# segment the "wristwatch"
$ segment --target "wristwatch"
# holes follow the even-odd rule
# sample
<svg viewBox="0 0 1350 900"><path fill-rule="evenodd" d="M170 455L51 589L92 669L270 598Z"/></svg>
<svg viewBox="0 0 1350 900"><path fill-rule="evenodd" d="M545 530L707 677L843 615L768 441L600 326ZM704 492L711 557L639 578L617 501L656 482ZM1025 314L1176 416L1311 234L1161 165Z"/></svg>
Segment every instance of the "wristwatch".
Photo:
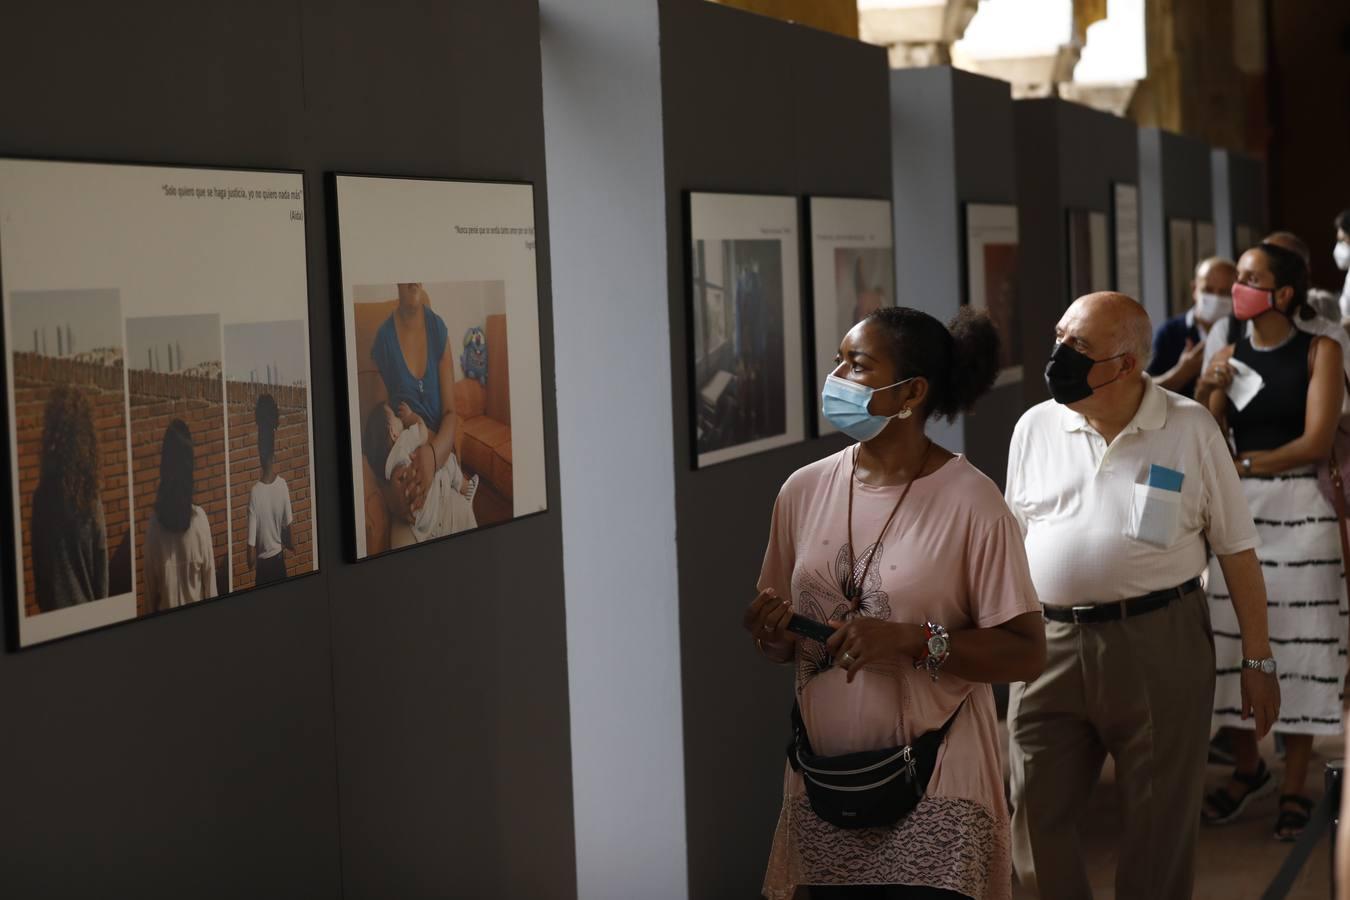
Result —
<svg viewBox="0 0 1350 900"><path fill-rule="evenodd" d="M1275 658L1255 659L1243 658L1242 663L1244 668L1257 670L1267 675L1275 675L1277 671L1277 666Z"/></svg>
<svg viewBox="0 0 1350 900"><path fill-rule="evenodd" d="M925 656L915 661L915 669L926 668L934 681L938 680L938 670L946 662L950 652L950 638L946 629L942 626L928 621L925 625Z"/></svg>

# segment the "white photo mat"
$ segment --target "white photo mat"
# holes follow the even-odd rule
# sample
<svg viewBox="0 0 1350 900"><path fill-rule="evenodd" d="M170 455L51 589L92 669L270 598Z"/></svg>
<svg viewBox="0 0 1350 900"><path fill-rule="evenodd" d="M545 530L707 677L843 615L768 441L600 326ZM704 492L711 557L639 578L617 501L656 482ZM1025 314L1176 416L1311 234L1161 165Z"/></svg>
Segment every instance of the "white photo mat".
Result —
<svg viewBox="0 0 1350 900"><path fill-rule="evenodd" d="M965 206L966 240L967 296L971 306L988 312L999 331L1001 361L995 387L1021 382L1023 376L1020 311L1017 299L1018 213L1016 206L1004 204L972 204Z"/></svg>
<svg viewBox="0 0 1350 900"><path fill-rule="evenodd" d="M304 186L302 173L5 159L0 160L0 247L10 414L9 445L13 491L18 644L27 646L137 617L143 560L136 557L154 496L136 496L141 469L133 478L134 390L155 380L194 379L197 385L216 383L216 403L229 410L223 333L234 326L284 325L295 346L288 348L286 392L304 407L294 416L304 435L304 456L292 462L307 484L291 486L292 502L308 520L307 572L318 566L304 217ZM16 359L23 354L26 369L36 361L54 371L85 365L114 340L122 362L125 447L99 442L99 455L126 454L126 497L103 497L110 569L115 568L113 526L130 542L130 590L35 614L25 607L24 522L20 500L34 495L19 479L21 452L13 418L16 407ZM224 595L240 588L235 572L243 570L240 491L248 489L234 473L240 461L229 447L229 413L218 418L225 440L214 437L214 426L197 426L192 438L220 445L226 460L206 459L198 446L193 503L220 507L225 521L211 520L218 581L205 596ZM80 303L101 316L99 296L116 303L121 335L80 338L93 327L91 317L39 324L45 306L75 310ZM128 331L134 341L154 340L158 346L129 358ZM202 325L220 332L213 352L202 343ZM164 324L187 323L178 339L165 342ZM104 491L119 477L104 466ZM217 357L208 365L191 365L202 354ZM16 332L15 311L28 323ZM156 418L143 426L163 432ZM122 578L110 574L109 589Z"/></svg>
<svg viewBox="0 0 1350 900"><path fill-rule="evenodd" d="M696 466L702 468L805 440L804 390L798 208L797 197L787 196L690 192L689 197L689 296L694 327L689 343ZM737 258L738 249L753 259L743 265ZM778 259L777 271L768 271L768 260ZM741 324L741 314L756 318ZM739 394L735 405L724 402ZM756 286L743 291L746 281Z"/></svg>
<svg viewBox="0 0 1350 900"><path fill-rule="evenodd" d="M1234 230L1234 260L1238 259L1248 250L1257 245L1259 240L1257 230L1254 226L1245 224L1237 224Z"/></svg>
<svg viewBox="0 0 1350 900"><path fill-rule="evenodd" d="M357 560L368 556L363 498L362 414L357 372L364 361L358 358L354 302L365 302L368 289L386 288L390 294L401 281L443 286L489 283L503 289L509 351L509 442L513 459L510 506L512 519L547 510L547 498L533 186L529 184L367 176L340 174L334 176L348 387L348 423L351 439L351 488L355 495L354 547ZM459 359L465 334L449 332L445 352Z"/></svg>
<svg viewBox="0 0 1350 900"><path fill-rule="evenodd" d="M1112 189L1114 228L1114 289L1142 302L1138 186L1126 183L1113 183Z"/></svg>
<svg viewBox="0 0 1350 900"><path fill-rule="evenodd" d="M1196 223L1189 219L1173 218L1167 220L1168 232L1168 317L1184 313L1192 305L1191 284L1195 268L1200 258L1197 253Z"/></svg>
<svg viewBox="0 0 1350 900"><path fill-rule="evenodd" d="M1111 263L1107 213L1095 210L1073 209L1068 211L1068 231L1069 295L1066 299L1070 303L1083 294L1112 290Z"/></svg>
<svg viewBox="0 0 1350 900"><path fill-rule="evenodd" d="M825 197L809 197L808 202L808 219L811 231L812 274L812 314L814 338L814 374L818 389L833 369L840 342L848 329L875 306L896 306L892 210L890 200ZM834 434L838 430L825 418L817 401L815 405L818 435Z"/></svg>
<svg viewBox="0 0 1350 900"><path fill-rule="evenodd" d="M1207 259L1216 255L1217 251L1217 237L1215 225L1208 221L1196 221L1195 249L1197 262Z"/></svg>

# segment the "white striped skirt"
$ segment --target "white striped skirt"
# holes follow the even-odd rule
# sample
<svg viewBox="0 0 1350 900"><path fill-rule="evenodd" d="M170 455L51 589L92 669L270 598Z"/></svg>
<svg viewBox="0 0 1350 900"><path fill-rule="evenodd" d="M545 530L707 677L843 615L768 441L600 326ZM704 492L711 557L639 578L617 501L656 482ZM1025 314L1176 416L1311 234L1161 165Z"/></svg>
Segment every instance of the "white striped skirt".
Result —
<svg viewBox="0 0 1350 900"><path fill-rule="evenodd" d="M1307 468L1268 478L1245 478L1241 482L1262 543L1257 552L1266 586L1271 643L1278 667L1281 691L1281 712L1275 730L1290 734L1338 734L1342 733L1341 688L1347 672L1347 628L1350 622L1335 512L1319 490L1314 471ZM1210 612L1215 641L1217 673L1213 724L1251 729L1255 723L1241 720L1240 679L1242 657L1239 627L1217 559L1211 559L1209 573Z"/></svg>

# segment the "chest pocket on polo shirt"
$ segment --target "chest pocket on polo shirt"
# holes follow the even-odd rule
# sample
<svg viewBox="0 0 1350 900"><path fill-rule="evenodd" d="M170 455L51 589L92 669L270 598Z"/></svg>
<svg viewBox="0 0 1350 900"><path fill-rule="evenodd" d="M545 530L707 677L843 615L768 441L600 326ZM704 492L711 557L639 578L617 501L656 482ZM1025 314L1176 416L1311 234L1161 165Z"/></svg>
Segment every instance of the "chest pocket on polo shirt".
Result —
<svg viewBox="0 0 1350 900"><path fill-rule="evenodd" d="M1178 491L1169 490L1145 484L1134 484L1125 530L1127 536L1160 548L1171 548L1179 534L1182 506L1182 494Z"/></svg>

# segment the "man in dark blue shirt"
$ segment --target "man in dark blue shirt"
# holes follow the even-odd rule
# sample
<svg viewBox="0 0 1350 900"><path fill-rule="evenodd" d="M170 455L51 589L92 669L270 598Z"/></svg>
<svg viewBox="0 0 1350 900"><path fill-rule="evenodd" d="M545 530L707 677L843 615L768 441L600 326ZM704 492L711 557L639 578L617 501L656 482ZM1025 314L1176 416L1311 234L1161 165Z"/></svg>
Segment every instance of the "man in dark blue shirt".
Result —
<svg viewBox="0 0 1350 900"><path fill-rule="evenodd" d="M1160 386L1188 397L1193 397L1195 387L1202 370L1205 338L1214 323L1229 315L1232 308L1231 293L1236 277L1236 268L1230 260L1212 256L1198 264L1192 283L1194 306L1185 313L1167 320L1155 332L1153 347L1153 357L1146 371Z"/></svg>

